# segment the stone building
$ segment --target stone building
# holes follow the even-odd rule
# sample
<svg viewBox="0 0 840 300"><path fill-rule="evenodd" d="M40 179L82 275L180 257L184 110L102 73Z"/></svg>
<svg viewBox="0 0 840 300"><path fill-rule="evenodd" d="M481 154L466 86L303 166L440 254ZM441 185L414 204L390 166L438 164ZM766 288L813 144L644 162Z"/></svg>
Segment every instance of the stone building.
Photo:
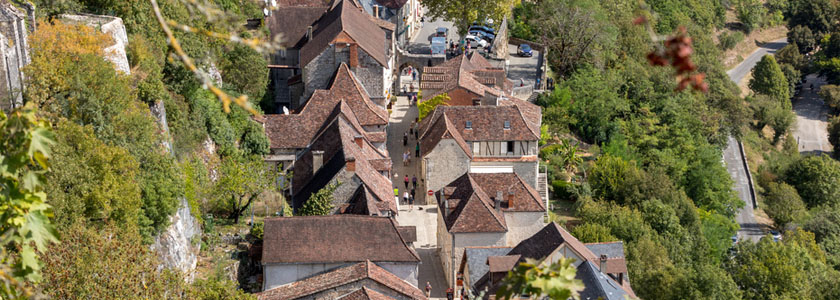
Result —
<svg viewBox="0 0 840 300"><path fill-rule="evenodd" d="M496 105L505 98L511 98L510 94L513 87L513 82L506 78L505 69L493 67L482 55L471 55L463 54L437 66L429 67L424 67L421 77L420 87L424 101L446 92L450 99L446 104L454 106L490 105Z"/></svg>
<svg viewBox="0 0 840 300"><path fill-rule="evenodd" d="M260 120L264 125L266 133L270 141L270 154L265 157L266 162L281 163L284 169L290 168L296 159L313 140L323 125L328 119L339 102L344 101L363 130L363 134L378 150L385 151L386 129L389 118L388 114L384 107L379 106L372 101L363 87L350 70L346 64L342 64L333 77L328 90L316 90L305 105L299 112L290 114L267 114Z"/></svg>
<svg viewBox="0 0 840 300"><path fill-rule="evenodd" d="M419 0L355 0L358 6L364 9L364 11L380 20L389 22L395 25L395 39L399 45L407 45L413 35L420 31L422 25L421 18L422 9Z"/></svg>
<svg viewBox="0 0 840 300"><path fill-rule="evenodd" d="M440 247L440 256L447 280L452 287L455 272L460 265L465 247L488 246L505 246L512 247L531 236L543 228L546 208L537 191L514 173L466 173L437 191L435 195L440 213L438 214L437 243Z"/></svg>
<svg viewBox="0 0 840 300"><path fill-rule="evenodd" d="M275 90L275 102L281 107L294 110L302 106L316 90L327 88L330 76L343 64L347 64L373 101L384 106L390 97L393 80L396 75L393 70L395 63L394 25L365 13L355 0L336 0L327 6L322 0L312 0L294 1L289 0L278 3L278 8L266 20L273 39L281 39L285 48L272 56L271 73L271 80Z"/></svg>
<svg viewBox="0 0 840 300"><path fill-rule="evenodd" d="M348 271L347 266L352 269L363 268L368 272L388 273L389 277L396 277L403 286L418 287L418 266L421 259L401 233L401 228L392 218L350 215L333 215L329 216L289 217L269 218L265 220L264 243L262 255L263 273L263 286L264 294L285 294L301 285L321 280L326 281L322 276ZM292 299L298 297L277 297L263 299Z"/></svg>
<svg viewBox="0 0 840 300"><path fill-rule="evenodd" d="M460 266L459 272L462 276L464 289L475 294L483 290L496 290L504 276L518 264L528 259L534 259L543 264L551 264L562 258L572 258L577 271L575 278L584 282L585 289L580 292L580 299L624 300L636 298L630 284L622 242L599 243L583 244L558 224L551 222L532 236L511 247L465 248L464 259Z"/></svg>
<svg viewBox="0 0 840 300"><path fill-rule="evenodd" d="M0 55L4 58L0 60L0 66L5 71L0 73L0 108L7 112L23 105L22 93L24 86L24 75L22 70L30 61L27 38L29 33L34 29L34 8L24 5L25 13L7 1L0 1Z"/></svg>
<svg viewBox="0 0 840 300"><path fill-rule="evenodd" d="M545 175L539 172L538 145L540 134L541 113L539 106L514 98L499 98L497 105L455 106L439 106L421 121L419 128L420 132L421 173L429 190L436 191L465 173L515 173L525 182L539 191L546 202L545 187Z"/></svg>

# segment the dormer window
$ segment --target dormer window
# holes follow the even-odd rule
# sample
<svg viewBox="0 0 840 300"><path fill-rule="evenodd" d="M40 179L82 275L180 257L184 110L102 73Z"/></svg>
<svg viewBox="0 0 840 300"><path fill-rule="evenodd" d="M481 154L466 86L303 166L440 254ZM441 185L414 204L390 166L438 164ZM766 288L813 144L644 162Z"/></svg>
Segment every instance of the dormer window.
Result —
<svg viewBox="0 0 840 300"><path fill-rule="evenodd" d="M510 130L510 121L506 121L508 120L504 121L504 129L508 130L509 128Z"/></svg>
<svg viewBox="0 0 840 300"><path fill-rule="evenodd" d="M472 122L470 121L466 121L465 124L465 129L472 129Z"/></svg>

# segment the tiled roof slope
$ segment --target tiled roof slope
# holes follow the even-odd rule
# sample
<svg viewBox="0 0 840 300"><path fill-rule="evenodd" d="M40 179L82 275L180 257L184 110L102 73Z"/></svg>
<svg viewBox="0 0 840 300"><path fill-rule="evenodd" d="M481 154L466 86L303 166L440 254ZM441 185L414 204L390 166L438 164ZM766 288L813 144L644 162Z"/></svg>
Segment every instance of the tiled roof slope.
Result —
<svg viewBox="0 0 840 300"><path fill-rule="evenodd" d="M325 216L291 217L267 218L264 227L264 243L262 257L264 263L337 263L370 261L379 262L419 262L420 258L416 252L408 246L399 233L396 223L391 218L355 215L331 215Z"/></svg>
<svg viewBox="0 0 840 300"><path fill-rule="evenodd" d="M425 153L432 150L442 138L442 133L449 132L464 149L468 156L472 154L466 142L479 141L534 141L539 139L539 127L541 114L538 107L535 112L527 105L534 105L514 102L509 105L499 106L439 106L428 116L422 120L420 124L421 150ZM509 121L510 129L504 129L504 121ZM467 121L471 122L471 129L466 128ZM444 116L447 121L440 121Z"/></svg>
<svg viewBox="0 0 840 300"><path fill-rule="evenodd" d="M269 114L264 116L266 132L270 140L271 148L305 148L312 140L321 127L328 121L340 102L344 101L355 117L349 118L362 126L387 125L388 121L387 111L373 103L346 64L341 64L334 77L329 90L316 90L299 113L287 115L279 114ZM364 133L371 142L385 142L385 135L378 132Z"/></svg>
<svg viewBox="0 0 840 300"><path fill-rule="evenodd" d="M305 37L307 28L322 16L330 6L328 1L320 0L281 0L277 2L277 6L266 19L266 23L269 29L271 39L274 40L279 37L281 41L281 46L288 48L299 48L306 42Z"/></svg>
<svg viewBox="0 0 840 300"><path fill-rule="evenodd" d="M363 133L358 125L353 125L352 118L343 113L337 115L331 122L326 124L316 136L311 144L295 162L293 178L293 207L301 207L311 194L326 186L332 179L345 165L347 160L353 158L355 166L354 174L360 181L362 186L366 186L371 194L376 196L376 205L379 210L389 210L395 213L397 211L391 188L391 181L379 172L371 161L378 162L389 157L386 153L382 153L366 139L362 138L361 145L357 144L355 138ZM318 170L313 170L313 151L323 151L323 166Z"/></svg>
<svg viewBox="0 0 840 300"><path fill-rule="evenodd" d="M330 289L336 289L365 279L369 279L378 283L390 289L394 292L412 299L426 299L422 292L416 287L384 269L369 261L364 261L359 263L337 269L286 285L274 288L257 294L259 300L286 300L297 299L312 295Z"/></svg>
<svg viewBox="0 0 840 300"><path fill-rule="evenodd" d="M333 7L316 22L313 28L313 38L300 49L300 66L305 66L324 51L341 32L345 32L363 49L373 58L383 66L387 66L386 43L385 33L380 27L369 19L366 14L353 5L347 0L339 0Z"/></svg>
<svg viewBox="0 0 840 300"><path fill-rule="evenodd" d="M378 292L367 287L362 287L362 288L348 294L340 297L339 300L390 300L395 298L386 296Z"/></svg>
<svg viewBox="0 0 840 300"><path fill-rule="evenodd" d="M446 196L450 206L455 208L443 219L449 232L503 232L507 231L504 215L505 212L539 212L544 211L545 207L540 200L540 196L515 173L466 173L447 185L441 190L452 195ZM501 201L499 211L495 206L494 198L498 192L502 192L503 197ZM439 205L442 212L445 204L441 201ZM442 199L439 190L437 199ZM509 200L513 201L513 207L510 206Z"/></svg>
<svg viewBox="0 0 840 300"><path fill-rule="evenodd" d="M448 92L460 87L472 93L474 97L481 97L487 94L497 96L510 95L512 84L506 77L503 69L495 68L485 59L480 55L463 55L447 61L440 65L432 67L424 67L420 87L424 92L424 98L429 99L444 92ZM451 105L460 105L465 106L472 105L472 99L451 99Z"/></svg>

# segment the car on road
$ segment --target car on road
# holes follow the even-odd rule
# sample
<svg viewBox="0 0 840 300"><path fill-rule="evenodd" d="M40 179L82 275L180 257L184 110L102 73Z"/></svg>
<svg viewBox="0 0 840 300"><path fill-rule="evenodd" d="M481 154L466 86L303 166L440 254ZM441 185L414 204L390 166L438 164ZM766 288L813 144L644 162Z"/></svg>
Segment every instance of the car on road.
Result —
<svg viewBox="0 0 840 300"><path fill-rule="evenodd" d="M487 46L488 42L481 38L474 35L469 35L469 34L464 38L466 42L469 42L471 48L479 48L479 47L483 48Z"/></svg>
<svg viewBox="0 0 840 300"><path fill-rule="evenodd" d="M444 37L433 37L432 40L430 48L431 48L431 54L433 55L444 54L446 53L447 45L446 38Z"/></svg>
<svg viewBox="0 0 840 300"><path fill-rule="evenodd" d="M533 54L533 52L529 44L521 44L517 49L517 54L521 57L531 57Z"/></svg>
<svg viewBox="0 0 840 300"><path fill-rule="evenodd" d="M770 231L770 233L772 237L774 242L778 242L782 240L782 236L780 233L780 232L773 230L774 231Z"/></svg>
<svg viewBox="0 0 840 300"><path fill-rule="evenodd" d="M435 36L433 37L441 37L446 38L448 35L448 28L444 27L438 27L435 32Z"/></svg>
<svg viewBox="0 0 840 300"><path fill-rule="evenodd" d="M468 31L480 31L491 34L495 35L495 29L494 29L491 27L483 25L477 24L479 23L475 23L471 26L470 26Z"/></svg>
<svg viewBox="0 0 840 300"><path fill-rule="evenodd" d="M478 30L472 30L468 32L471 35L473 35L481 38L485 40L489 43L491 43L495 39L495 35L493 34Z"/></svg>

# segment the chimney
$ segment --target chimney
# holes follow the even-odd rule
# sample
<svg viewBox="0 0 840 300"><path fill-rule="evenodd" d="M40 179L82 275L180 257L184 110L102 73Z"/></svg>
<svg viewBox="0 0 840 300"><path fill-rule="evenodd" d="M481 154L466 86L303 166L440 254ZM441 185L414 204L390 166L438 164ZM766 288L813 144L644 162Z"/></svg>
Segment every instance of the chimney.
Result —
<svg viewBox="0 0 840 300"><path fill-rule="evenodd" d="M496 196L494 199L494 206L497 212L500 211L501 207L501 202L503 198L503 194L501 191L497 191Z"/></svg>
<svg viewBox="0 0 840 300"><path fill-rule="evenodd" d="M312 164L312 168L313 174L319 170L323 165L323 157L324 151L319 150L315 150L311 152L313 157Z"/></svg>
<svg viewBox="0 0 840 300"><path fill-rule="evenodd" d="M377 5L373 5L374 16L378 18L380 17L379 10L379 6Z"/></svg>
<svg viewBox="0 0 840 300"><path fill-rule="evenodd" d="M349 50L350 51L349 56L350 56L349 61L349 67L354 68L358 66L358 60L359 62L358 55L358 48L357 44L351 44Z"/></svg>
<svg viewBox="0 0 840 300"><path fill-rule="evenodd" d="M354 141L358 147L363 148L363 142L364 144L363 137L361 135L357 135L355 136L354 137Z"/></svg>
<svg viewBox="0 0 840 300"><path fill-rule="evenodd" d="M355 159L354 157L350 157L346 159L346 170L349 172L355 172Z"/></svg>
<svg viewBox="0 0 840 300"><path fill-rule="evenodd" d="M623 276L624 278L623 274L625 273L619 273L618 276L617 283L618 281L619 285L623 285Z"/></svg>
<svg viewBox="0 0 840 300"><path fill-rule="evenodd" d="M447 196L443 190L442 189L439 193L441 196L443 204L443 211L440 213L442 213L444 218L448 216L448 212L449 208Z"/></svg>
<svg viewBox="0 0 840 300"><path fill-rule="evenodd" d="M512 190L508 192L508 193L506 201L507 202L507 206L509 209L513 209L514 205L514 193Z"/></svg>
<svg viewBox="0 0 840 300"><path fill-rule="evenodd" d="M602 254L600 257L600 265L599 263L600 270L602 273L607 274L606 270L607 266L607 256Z"/></svg>
<svg viewBox="0 0 840 300"><path fill-rule="evenodd" d="M311 25L307 27L306 36L307 41L310 41L312 39L313 33L313 28Z"/></svg>

